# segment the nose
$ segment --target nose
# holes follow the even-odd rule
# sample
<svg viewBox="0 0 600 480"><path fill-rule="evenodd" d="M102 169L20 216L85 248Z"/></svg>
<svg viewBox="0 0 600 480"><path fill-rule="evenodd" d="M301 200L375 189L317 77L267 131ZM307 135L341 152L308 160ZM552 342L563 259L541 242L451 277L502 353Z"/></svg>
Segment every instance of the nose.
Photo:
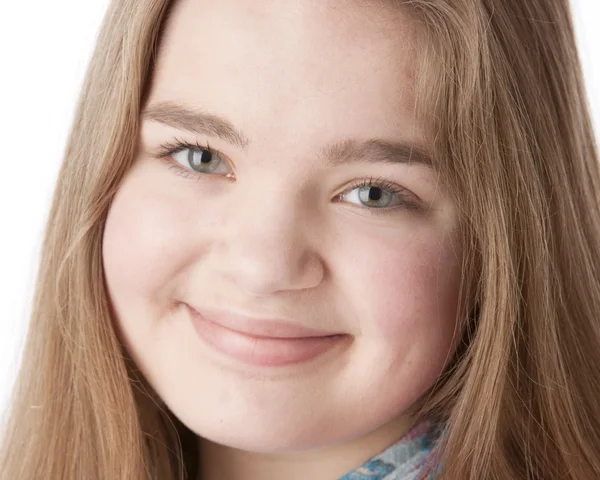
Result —
<svg viewBox="0 0 600 480"><path fill-rule="evenodd" d="M223 253L221 266L228 280L244 291L254 296L266 296L279 291L308 289L317 286L322 280L324 273L324 266L316 244L319 240L317 233L312 225L308 212L303 212L299 201L295 202L273 191L264 190L247 195L242 208L237 208L235 212L228 216L227 227L223 230L225 238L222 238Z"/></svg>

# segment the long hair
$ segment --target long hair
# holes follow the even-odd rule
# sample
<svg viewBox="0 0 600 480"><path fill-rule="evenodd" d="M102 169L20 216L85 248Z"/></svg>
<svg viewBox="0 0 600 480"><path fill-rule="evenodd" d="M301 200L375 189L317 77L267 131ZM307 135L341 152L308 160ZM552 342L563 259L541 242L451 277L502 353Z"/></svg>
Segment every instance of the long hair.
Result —
<svg viewBox="0 0 600 480"><path fill-rule="evenodd" d="M421 413L434 413L446 423L440 462L443 479L600 479L600 226L600 165L587 103L568 0L397 0L418 26L419 64L415 81L417 116L431 134L430 144L439 174L461 212L464 258L458 319L465 333L456 356L428 394ZM83 88L56 189L45 236L31 322L0 456L0 480L67 479L193 479L194 436L180 424L146 383L118 339L104 285L101 252L102 233L110 202L136 153L139 121L161 34L172 3L166 0L114 0L107 13Z"/></svg>

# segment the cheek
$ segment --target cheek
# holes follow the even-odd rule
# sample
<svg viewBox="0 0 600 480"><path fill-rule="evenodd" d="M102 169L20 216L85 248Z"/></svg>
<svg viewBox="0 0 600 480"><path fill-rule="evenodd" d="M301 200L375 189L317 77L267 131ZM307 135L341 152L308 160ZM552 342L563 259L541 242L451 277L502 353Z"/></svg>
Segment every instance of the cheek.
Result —
<svg viewBox="0 0 600 480"><path fill-rule="evenodd" d="M441 328L444 332L448 327L453 327L453 317L456 311L459 278L456 260L444 257L445 253L437 246L423 245L408 252L401 258L380 265L381 279L386 291L379 303L384 314L380 315L376 325L384 335L396 336L429 327ZM372 295L382 296L381 290Z"/></svg>
<svg viewBox="0 0 600 480"><path fill-rule="evenodd" d="M114 199L107 218L103 240L103 257L106 279L110 290L121 296L159 298L171 288L174 279L189 261L190 247L185 240L192 238L190 230L192 224L186 214L190 208L185 208L184 199L170 196L151 186L156 183L147 178L147 173L134 171L124 181Z"/></svg>
<svg viewBox="0 0 600 480"><path fill-rule="evenodd" d="M429 351L449 345L454 332L460 278L459 253L454 250L456 239L450 235L444 237L438 232L424 230L404 241L380 239L375 246L372 238L364 239L365 245L352 245L353 252L365 252L361 255L353 255L352 270L347 270L347 284L353 298L360 299L360 303L354 303L353 308L360 315L356 320L363 336L384 343L392 350L406 351L420 344Z"/></svg>

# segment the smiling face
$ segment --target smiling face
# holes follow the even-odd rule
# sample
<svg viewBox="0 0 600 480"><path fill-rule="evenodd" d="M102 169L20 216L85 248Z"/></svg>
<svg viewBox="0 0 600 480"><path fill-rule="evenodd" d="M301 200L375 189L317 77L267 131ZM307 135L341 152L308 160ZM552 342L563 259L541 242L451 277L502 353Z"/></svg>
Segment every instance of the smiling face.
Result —
<svg viewBox="0 0 600 480"><path fill-rule="evenodd" d="M398 11L366 4L341 6L339 1L184 0L177 4L164 35L142 123L138 155L113 201L105 228L103 251L106 280L118 330L141 371L175 415L201 437L229 446L261 452L296 451L338 444L388 445L404 433L410 422L409 409L436 380L455 347L455 326L461 255L456 208L440 187L435 170L427 164L425 133L413 117L411 22ZM405 161L413 146L411 163Z"/></svg>

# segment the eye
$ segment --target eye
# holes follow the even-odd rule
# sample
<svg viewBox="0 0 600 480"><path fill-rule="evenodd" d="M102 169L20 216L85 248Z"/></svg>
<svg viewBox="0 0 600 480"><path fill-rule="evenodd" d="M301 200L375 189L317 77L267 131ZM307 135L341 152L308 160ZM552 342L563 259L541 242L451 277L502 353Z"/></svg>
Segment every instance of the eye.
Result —
<svg viewBox="0 0 600 480"><path fill-rule="evenodd" d="M417 209L418 207L414 198L410 197L408 191L401 187L383 179L379 180L367 179L359 181L350 187L346 192L339 195L338 199L372 210L378 210L389 211L394 210L398 207L402 208Z"/></svg>
<svg viewBox="0 0 600 480"><path fill-rule="evenodd" d="M227 175L230 173L226 164L219 154L209 148L195 148L187 147L175 152L170 155L177 163L183 167L198 173L211 174L220 174Z"/></svg>
<svg viewBox="0 0 600 480"><path fill-rule="evenodd" d="M395 193L377 186L357 187L342 196L344 200L359 204L363 206L375 208L384 208L397 205L400 203Z"/></svg>

